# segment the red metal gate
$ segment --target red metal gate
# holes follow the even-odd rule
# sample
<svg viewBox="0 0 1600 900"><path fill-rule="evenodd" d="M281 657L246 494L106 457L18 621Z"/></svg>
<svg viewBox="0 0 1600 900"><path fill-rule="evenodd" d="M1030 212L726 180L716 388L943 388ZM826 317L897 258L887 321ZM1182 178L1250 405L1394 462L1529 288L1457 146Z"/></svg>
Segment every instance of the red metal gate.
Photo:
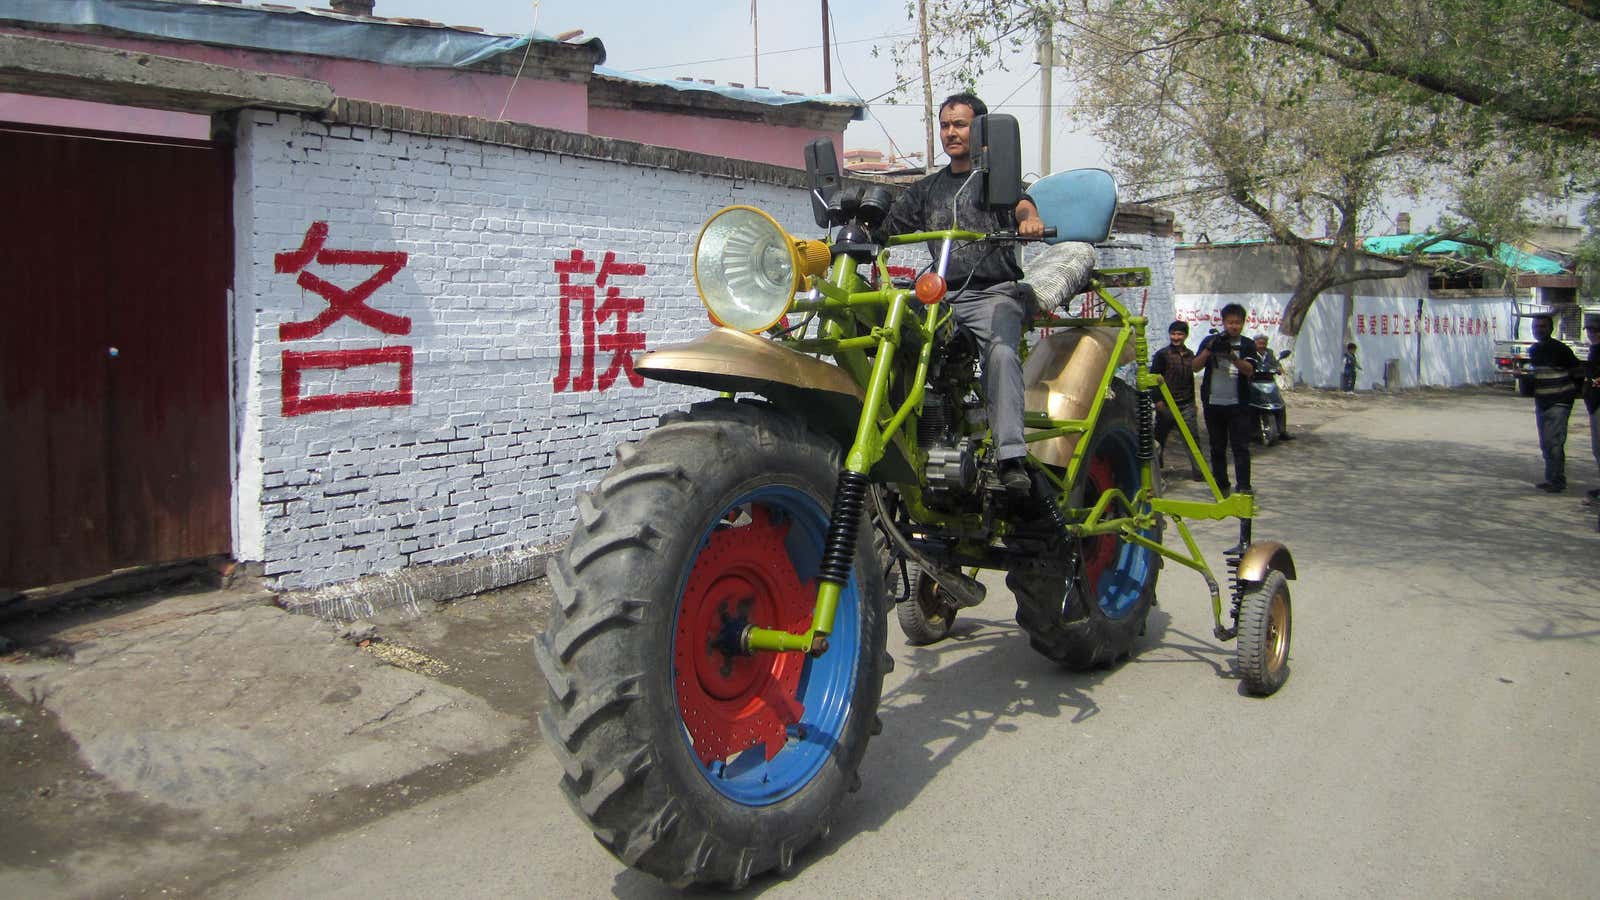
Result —
<svg viewBox="0 0 1600 900"><path fill-rule="evenodd" d="M211 145L161 139L80 134L0 124L0 194L8 211L0 219L0 588L23 588L100 574L119 567L225 553L231 550L227 293L232 278L231 169L227 151Z"/></svg>

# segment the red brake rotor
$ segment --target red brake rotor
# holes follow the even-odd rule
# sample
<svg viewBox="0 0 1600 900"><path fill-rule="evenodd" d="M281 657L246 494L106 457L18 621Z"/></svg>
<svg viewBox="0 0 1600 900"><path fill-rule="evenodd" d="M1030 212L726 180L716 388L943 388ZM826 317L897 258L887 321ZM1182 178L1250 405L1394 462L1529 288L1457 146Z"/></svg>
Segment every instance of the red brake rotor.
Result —
<svg viewBox="0 0 1600 900"><path fill-rule="evenodd" d="M799 721L805 707L796 699L805 656L797 653L724 654L718 640L728 629L750 625L799 632L809 629L816 591L799 580L784 543L791 524L777 522L767 507L751 505L749 522L737 527L720 526L713 531L689 575L678 616L674 647L675 685L680 715L702 763L724 760L759 743L769 761L786 743L786 726Z"/></svg>
<svg viewBox="0 0 1600 900"><path fill-rule="evenodd" d="M1113 562L1120 542L1114 535L1096 535L1085 538L1081 544L1082 571L1088 594L1097 595L1099 578ZM1089 460L1086 504L1091 505L1103 494L1116 486L1114 473L1109 459L1104 456L1095 456Z"/></svg>

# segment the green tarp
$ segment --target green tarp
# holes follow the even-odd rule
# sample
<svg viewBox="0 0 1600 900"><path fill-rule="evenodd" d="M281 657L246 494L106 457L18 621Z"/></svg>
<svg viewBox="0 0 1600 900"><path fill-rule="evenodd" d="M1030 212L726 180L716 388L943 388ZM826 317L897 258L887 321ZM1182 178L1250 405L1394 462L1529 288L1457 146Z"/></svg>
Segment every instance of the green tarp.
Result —
<svg viewBox="0 0 1600 900"><path fill-rule="evenodd" d="M1498 244L1494 255L1499 261L1516 270L1544 275L1560 274L1566 271L1560 263L1544 257L1525 253L1509 245ZM1413 246L1429 239L1432 235L1420 234L1407 234L1370 237L1364 240L1363 247L1367 252L1381 255L1402 256L1409 254ZM1485 253L1483 248L1450 240L1444 240L1432 244L1423 250L1423 255L1453 255L1468 259L1481 259Z"/></svg>

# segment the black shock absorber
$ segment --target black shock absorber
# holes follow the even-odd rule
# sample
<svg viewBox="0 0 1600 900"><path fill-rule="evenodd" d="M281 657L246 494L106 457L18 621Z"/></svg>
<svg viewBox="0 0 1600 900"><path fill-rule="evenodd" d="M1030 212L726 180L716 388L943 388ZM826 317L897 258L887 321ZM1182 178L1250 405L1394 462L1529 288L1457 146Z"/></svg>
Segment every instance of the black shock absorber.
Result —
<svg viewBox="0 0 1600 900"><path fill-rule="evenodd" d="M1252 519L1242 518L1240 522L1240 539L1238 543L1224 552L1224 558L1229 574L1229 587L1232 598L1232 611L1233 621L1237 623L1238 613L1248 586L1239 578L1239 567L1245 552L1250 546L1252 538Z"/></svg>
<svg viewBox="0 0 1600 900"><path fill-rule="evenodd" d="M1231 599L1231 621L1237 625L1238 616L1244 593L1244 586L1237 575L1243 552L1243 548L1237 546L1224 552L1224 558L1228 572L1228 582Z"/></svg>
<svg viewBox="0 0 1600 900"><path fill-rule="evenodd" d="M833 505L823 558L820 566L819 579L843 586L848 582L852 569L853 558L865 507L869 482L865 475L844 469L840 474Z"/></svg>
<svg viewBox="0 0 1600 900"><path fill-rule="evenodd" d="M1138 457L1142 460L1149 460L1155 458L1154 423L1154 403L1149 392L1139 391L1137 398L1138 430Z"/></svg>
<svg viewBox="0 0 1600 900"><path fill-rule="evenodd" d="M1071 537L1066 520L1057 501L1051 486L1043 474L1037 471L1031 472L1035 487L1035 495L1041 498L1041 503L1045 510L1046 516L1063 541L1068 541Z"/></svg>

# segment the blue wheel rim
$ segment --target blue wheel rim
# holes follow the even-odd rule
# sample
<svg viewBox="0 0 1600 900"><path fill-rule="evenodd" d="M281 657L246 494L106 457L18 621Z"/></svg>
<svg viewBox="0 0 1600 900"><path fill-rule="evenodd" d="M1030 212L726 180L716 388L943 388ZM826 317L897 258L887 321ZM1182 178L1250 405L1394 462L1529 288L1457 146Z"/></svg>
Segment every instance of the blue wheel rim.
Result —
<svg viewBox="0 0 1600 900"><path fill-rule="evenodd" d="M1117 540L1113 557L1100 576L1095 589L1095 600L1103 615L1110 619L1121 619L1134 612L1154 575L1159 557L1154 551L1125 541ZM1104 458L1110 463L1114 482L1127 497L1134 497L1141 485L1141 471L1136 449L1136 436L1125 429L1118 429L1107 434L1097 447L1095 456ZM1157 533L1154 527L1140 532L1143 536L1155 540Z"/></svg>
<svg viewBox="0 0 1600 900"><path fill-rule="evenodd" d="M806 657L796 694L804 710L797 727L789 726L786 744L768 761L760 743L732 758L699 766L708 784L731 801L748 806L763 806L783 801L811 783L833 755L851 715L861 643L859 575L854 573L842 590L827 651L820 657ZM697 542L696 559L709 541L713 531L729 512L748 505L759 505L791 523L784 547L800 581L809 584L818 573L829 522L827 514L815 499L792 487L769 484L741 495L719 512ZM679 711L680 734L694 762L701 763ZM683 609L681 594L672 627L675 636Z"/></svg>

